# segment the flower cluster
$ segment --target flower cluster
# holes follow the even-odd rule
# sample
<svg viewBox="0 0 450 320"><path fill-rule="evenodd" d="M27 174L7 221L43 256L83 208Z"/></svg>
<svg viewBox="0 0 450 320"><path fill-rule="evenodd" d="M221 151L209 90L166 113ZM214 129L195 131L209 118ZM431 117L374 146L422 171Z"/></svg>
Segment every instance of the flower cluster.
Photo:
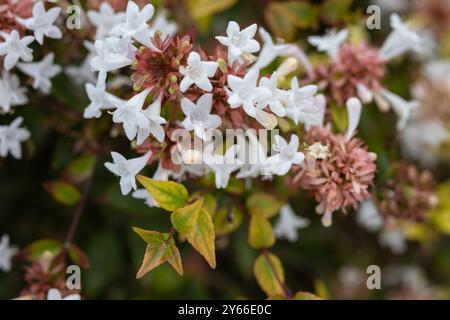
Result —
<svg viewBox="0 0 450 320"><path fill-rule="evenodd" d="M418 105L415 101L409 102L384 88L382 82L386 73L386 63L410 50L420 50L423 41L420 36L401 20L398 14L393 13L390 18L391 26L393 30L386 39L381 48L372 47L363 42L357 45L346 40L349 33L346 29L340 31L332 30L322 37L312 36L308 38L309 43L322 52L326 52L330 59L327 64L317 66L314 71L313 80L317 82L320 88L325 91L329 101L341 106L351 97L357 97L364 103L375 101L381 111L386 111L392 108L399 118L398 123L398 129L404 128L412 110Z"/></svg>
<svg viewBox="0 0 450 320"><path fill-rule="evenodd" d="M51 87L51 79L60 72L61 67L54 64L54 53L48 53L41 61L33 62L33 49L29 46L35 41L42 46L44 42L44 37L58 39L62 38L62 32L55 24L57 19L61 12L61 8L56 7L46 10L44 2L27 0L22 1L2 0L0 4L0 70L1 74L0 83L0 114L13 113L12 107L28 104L27 89L21 86L19 78L14 72L16 68L27 76L33 79L32 85L33 89L38 90L45 94L49 94ZM18 117L8 125L0 125L0 157L5 157L9 154L16 158L21 158L21 143L27 140L31 134L27 129L19 127L24 119ZM28 35L26 31L31 31L34 35Z"/></svg>

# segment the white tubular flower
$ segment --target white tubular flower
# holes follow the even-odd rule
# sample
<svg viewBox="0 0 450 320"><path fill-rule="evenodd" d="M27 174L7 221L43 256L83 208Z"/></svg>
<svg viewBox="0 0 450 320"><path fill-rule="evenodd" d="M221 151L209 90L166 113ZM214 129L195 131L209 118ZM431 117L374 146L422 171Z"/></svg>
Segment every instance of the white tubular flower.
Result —
<svg viewBox="0 0 450 320"><path fill-rule="evenodd" d="M57 289L55 288L53 288L49 290L47 294L47 300L81 300L81 298L79 294L71 294L64 297L63 298L61 292Z"/></svg>
<svg viewBox="0 0 450 320"><path fill-rule="evenodd" d="M303 153L298 151L299 145L299 139L297 135L293 134L292 133L290 143L288 144L285 139L278 135L274 137L275 142L272 148L279 153L274 155L269 158L271 162L271 169L274 174L280 175L284 175L288 173L291 168L293 164L301 164L305 157Z"/></svg>
<svg viewBox="0 0 450 320"><path fill-rule="evenodd" d="M53 25L61 12L61 8L55 7L47 11L46 10L43 2L40 1L34 4L32 12L33 16L27 19L15 18L28 29L34 31L34 36L37 42L42 45L44 41L44 36L54 39L62 39L62 33L60 29L54 25Z"/></svg>
<svg viewBox="0 0 450 320"><path fill-rule="evenodd" d="M241 31L239 25L234 21L230 21L227 28L226 32L227 36L216 36L216 39L223 45L228 47L228 64L231 65L235 60L240 58L243 54L248 53L254 53L260 50L260 45L257 41L253 39L257 30L257 25L253 24L249 26Z"/></svg>
<svg viewBox="0 0 450 320"><path fill-rule="evenodd" d="M420 49L421 43L422 45L422 40L416 32L412 31L410 27L405 23L401 19L399 15L394 12L390 17L391 26L393 30L388 36L380 50L380 55L383 59L388 60L392 59L403 54L411 49L416 50Z"/></svg>
<svg viewBox="0 0 450 320"><path fill-rule="evenodd" d="M271 95L271 91L267 88L261 87L257 87L257 83L259 75L259 70L253 69L248 72L244 77L245 78L240 78L233 75L228 75L227 81L230 88L231 89L228 93L228 102L233 109L238 107L243 106L244 110L248 115L252 117L256 117L256 103L262 101L266 101Z"/></svg>
<svg viewBox="0 0 450 320"><path fill-rule="evenodd" d="M248 130L245 135L240 136L237 141L239 148L238 156L242 163L243 164L236 176L239 179L251 178L255 178L261 175L270 176L270 162L267 156L267 148L259 140L255 132ZM246 138L246 137L248 138L248 143Z"/></svg>
<svg viewBox="0 0 450 320"><path fill-rule="evenodd" d="M386 90L382 90L380 94L390 105L398 117L397 126L397 130L403 130L405 127L410 117L412 110L419 108L419 102L414 100L412 101L406 101L401 97L393 93Z"/></svg>
<svg viewBox="0 0 450 320"><path fill-rule="evenodd" d="M33 78L33 88L41 91L42 93L47 94L49 93L52 86L51 79L60 73L62 69L60 65L54 64L54 53L48 53L42 60L38 62L28 63L19 63L18 66L19 70L20 70L27 75Z"/></svg>
<svg viewBox="0 0 450 320"><path fill-rule="evenodd" d="M17 246L10 245L10 240L8 235L4 234L1 239L0 242L0 270L1 270L5 272L9 272L11 269L11 261L14 256L19 252Z"/></svg>
<svg viewBox="0 0 450 320"><path fill-rule="evenodd" d="M201 89L205 91L210 92L213 88L208 78L213 77L216 72L218 67L218 63L213 61L201 61L200 55L196 52L191 52L188 57L187 61L188 65L186 66L181 66L179 70L184 77L180 84L180 90L184 93L190 86L194 84Z"/></svg>
<svg viewBox="0 0 450 320"><path fill-rule="evenodd" d="M133 1L129 1L127 5L125 17L125 22L115 26L111 31L112 35L121 37L127 39L133 38L140 43L149 47L153 48L153 45L151 44L149 30L150 32L150 27L148 24L148 22L152 17L154 13L154 9L153 5L147 4L141 11L137 4Z"/></svg>
<svg viewBox="0 0 450 320"><path fill-rule="evenodd" d="M176 34L178 28L176 23L172 22L167 19L167 11L165 10L160 10L157 14L150 27L149 33L151 37L152 36L154 35L156 31L160 31L163 38L167 37L168 36L172 36Z"/></svg>
<svg viewBox="0 0 450 320"><path fill-rule="evenodd" d="M142 109L145 102L145 100L149 93L151 89L147 89L134 96L128 101L120 100L112 101L116 109L113 113L113 123L123 123L124 130L127 137L130 141L136 137L139 128L145 129L149 129L149 120L144 114Z"/></svg>
<svg viewBox="0 0 450 320"><path fill-rule="evenodd" d="M407 245L405 236L404 232L400 229L393 229L391 230L386 230L381 233L379 237L379 242L383 247L387 247L388 248L395 254L399 255L405 252Z"/></svg>
<svg viewBox="0 0 450 320"><path fill-rule="evenodd" d="M91 10L87 12L87 16L92 24L97 28L95 38L96 40L103 39L111 35L111 30L116 26L124 22L125 20L125 13L121 12L115 13L114 10L108 2L101 2L100 6L98 11Z"/></svg>
<svg viewBox="0 0 450 320"><path fill-rule="evenodd" d="M266 105L268 105L271 111L276 115L280 117L286 116L286 112L284 104L289 96L289 92L285 90L279 89L277 87L277 82L278 76L276 72L273 72L270 78L265 77L261 78L260 83L260 87L263 87L269 89L272 95L266 100Z"/></svg>
<svg viewBox="0 0 450 320"><path fill-rule="evenodd" d="M215 173L215 180L216 188L226 188L228 184L230 177L231 173L239 168L243 163L236 157L238 150L238 145L233 145L226 151L225 155L211 155L207 153L203 156L204 161L207 166Z"/></svg>
<svg viewBox="0 0 450 320"><path fill-rule="evenodd" d="M88 97L91 102L85 110L83 115L85 119L98 118L102 115L102 110L108 110L114 108L114 101L117 103L122 100L107 92L106 91L106 87L104 79L99 78L95 87L92 83L86 83L85 87Z"/></svg>
<svg viewBox="0 0 450 320"><path fill-rule="evenodd" d="M12 30L10 34L0 31L0 35L4 40L4 42L0 42L0 56L7 55L4 59L4 68L8 71L12 69L17 63L19 59L26 62L29 62L33 60L33 56L32 54L33 50L27 47L34 41L34 36L25 36L21 39L19 34L16 30Z"/></svg>
<svg viewBox="0 0 450 320"><path fill-rule="evenodd" d="M14 106L25 105L28 101L26 94L26 88L20 86L20 84L18 76L14 74L9 74L5 69L3 72L2 78L0 78L0 108L4 113L8 113L13 105Z"/></svg>
<svg viewBox="0 0 450 320"><path fill-rule="evenodd" d="M311 120L314 120L320 116L320 110L316 107L314 103L315 95L318 89L316 85L308 85L300 88L296 76L291 81L291 90L290 95L287 101L286 108L286 115L290 118L297 124L300 122L311 122Z"/></svg>
<svg viewBox="0 0 450 320"><path fill-rule="evenodd" d="M351 139L356 129L359 124L361 113L362 107L361 103L357 98L353 97L346 102L347 111L348 115L348 126L346 134L346 139L349 140Z"/></svg>
<svg viewBox="0 0 450 320"><path fill-rule="evenodd" d="M120 177L120 186L122 195L127 195L132 189L137 190L137 187L135 179L136 175L146 166L151 156L151 151L140 157L128 160L120 154L116 152L110 152L114 162L112 163L109 162L105 163L105 167L114 174Z"/></svg>
<svg viewBox="0 0 450 320"><path fill-rule="evenodd" d="M181 102L181 106L182 110L186 117L182 124L185 129L189 131L194 130L196 136L205 141L207 138L205 130L214 129L220 126L222 122L221 118L217 115L211 114L212 102L213 95L208 93L201 96L195 104L188 99L184 97Z"/></svg>
<svg viewBox="0 0 450 320"><path fill-rule="evenodd" d="M258 57L258 59L252 67L259 68L257 69L262 69L266 67L272 63L277 57L281 56L285 56L289 53L290 45L282 43L276 44L273 42L272 37L263 27L260 27L258 31L259 34L264 43L262 47L261 51Z"/></svg>
<svg viewBox="0 0 450 320"><path fill-rule="evenodd" d="M110 71L112 71L131 65L133 61L129 54L133 51L132 45L130 43L130 51L125 51L123 47L124 43L120 39L116 38L108 38L105 40L96 40L95 43L96 56L93 57L90 62L92 71L98 71L105 74Z"/></svg>
<svg viewBox="0 0 450 320"><path fill-rule="evenodd" d="M312 36L308 37L308 42L312 45L316 47L318 51L322 52L326 52L331 58L336 60L338 58L338 54L340 47L346 40L349 34L348 30L344 29L337 32L336 28L335 29L328 30L326 34L322 36Z"/></svg>
<svg viewBox="0 0 450 320"><path fill-rule="evenodd" d="M0 124L0 157L6 157L10 153L15 159L20 159L22 155L21 143L29 139L30 133L27 129L19 127L23 121L23 117L17 117L10 125L2 126Z"/></svg>
<svg viewBox="0 0 450 320"><path fill-rule="evenodd" d="M154 102L143 111L144 116L148 119L149 124L148 127L144 128L139 127L138 131L137 140L137 145L141 145L151 134L161 143L164 141L165 133L164 129L163 129L162 125L166 123L166 120L160 116L161 109L162 93Z"/></svg>
<svg viewBox="0 0 450 320"><path fill-rule="evenodd" d="M373 200L366 200L361 202L357 213L357 223L362 226L369 231L374 232L378 230L383 226L384 220L380 214Z"/></svg>
<svg viewBox="0 0 450 320"><path fill-rule="evenodd" d="M291 242L297 241L298 237L298 229L307 227L310 223L309 219L304 218L297 216L290 205L286 204L281 208L280 213L280 217L276 224L274 228L275 234L278 238L284 238Z"/></svg>

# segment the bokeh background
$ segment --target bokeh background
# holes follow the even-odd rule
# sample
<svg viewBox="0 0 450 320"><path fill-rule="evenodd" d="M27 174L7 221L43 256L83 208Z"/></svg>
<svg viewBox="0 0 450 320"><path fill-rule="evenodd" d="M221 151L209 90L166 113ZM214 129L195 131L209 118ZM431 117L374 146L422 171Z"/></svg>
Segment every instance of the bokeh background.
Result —
<svg viewBox="0 0 450 320"><path fill-rule="evenodd" d="M121 195L117 179L104 168L103 163L109 160L111 150L130 150L126 140L103 134L110 124L109 117L93 120L83 120L80 116L88 101L82 86L62 72L53 82L52 94L48 96L33 95L29 106L18 111L25 118L32 137L24 147L24 157L19 161L8 158L0 158L0 232L9 234L12 242L22 248L40 239L65 240L80 195L77 190L66 189L57 184L68 180L76 180L80 187L92 183L80 223L74 239L89 259L89 267L82 272L82 297L89 299L211 299L266 298L256 283L252 270L257 253L248 245L246 223L231 236L217 239L217 270L211 270L202 257L186 244L180 244L185 272L182 278L168 265L162 265L139 280L135 279L146 244L131 230L133 226L154 230L170 230L169 214L160 209L147 207L142 201ZM377 299L404 298L450 298L450 261L449 212L438 229L416 228L411 231L406 252L397 254L380 245L378 237L357 225L354 212L336 215L333 227L325 229L314 211L314 201L301 192L291 203L296 212L311 219L311 226L300 231L299 240L293 243L279 240L273 250L283 262L288 286L294 290L313 292L324 298ZM151 1L157 8L165 7L170 17L179 23L180 33L195 25L197 39L205 48L212 47L214 36L224 33L228 21L233 20L244 26L253 23L263 26L275 36L297 44L313 53L305 40L308 35L321 34L330 27L348 27L375 44L381 43L389 31L388 13L393 10L401 12L418 24L441 23L433 28L438 40L440 58L450 56L450 11L425 11L413 1L379 1L382 15L382 29L370 31L365 28L367 1L335 0L319 1L209 0ZM367 105L364 110L358 134L378 156L378 177L388 174L393 160L400 158L395 116L391 113L380 113L374 105ZM390 65L385 85L403 97L409 97L412 82L420 69L421 59L407 57ZM78 31L66 31L62 41L49 41L48 45L57 53L57 64L66 65L81 63L86 53L80 44L89 30ZM0 299L18 297L25 284L23 277L25 262L16 260L12 272L0 274ZM449 162L443 161L432 170L438 183L441 215L450 211ZM380 265L383 274L382 289L370 291L365 287L366 267L373 264ZM447 0L427 1L422 2L441 4ZM146 167L144 174L150 175L152 170Z"/></svg>

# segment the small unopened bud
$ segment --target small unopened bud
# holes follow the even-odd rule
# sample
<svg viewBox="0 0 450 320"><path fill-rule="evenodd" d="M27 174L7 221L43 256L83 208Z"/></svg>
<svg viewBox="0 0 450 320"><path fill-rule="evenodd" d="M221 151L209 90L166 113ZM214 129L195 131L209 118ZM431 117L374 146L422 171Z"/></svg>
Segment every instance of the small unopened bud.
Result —
<svg viewBox="0 0 450 320"><path fill-rule="evenodd" d="M168 90L169 94L171 94L171 95L175 93L176 91L176 89L172 87L169 87Z"/></svg>
<svg viewBox="0 0 450 320"><path fill-rule="evenodd" d="M176 76L172 74L169 79L172 83L176 83L177 81L177 77Z"/></svg>
<svg viewBox="0 0 450 320"><path fill-rule="evenodd" d="M216 62L218 63L219 69L220 69L222 73L227 73L227 71L228 67L226 61L222 58L218 58Z"/></svg>

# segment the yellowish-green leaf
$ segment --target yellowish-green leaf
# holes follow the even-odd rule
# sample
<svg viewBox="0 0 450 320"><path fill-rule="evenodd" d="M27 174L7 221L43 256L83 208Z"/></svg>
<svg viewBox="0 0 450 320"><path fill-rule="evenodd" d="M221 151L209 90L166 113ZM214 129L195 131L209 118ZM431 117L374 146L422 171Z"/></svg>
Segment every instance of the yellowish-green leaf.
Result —
<svg viewBox="0 0 450 320"><path fill-rule="evenodd" d="M325 283L322 279L318 278L316 278L314 282L314 286L316 294L317 299L328 299L330 298L330 294L327 287Z"/></svg>
<svg viewBox="0 0 450 320"><path fill-rule="evenodd" d="M212 194L205 194L203 198L204 202L203 203L203 207L213 218L216 212L217 202L215 198Z"/></svg>
<svg viewBox="0 0 450 320"><path fill-rule="evenodd" d="M259 285L262 289L269 297L273 297L279 295L283 295L283 289L282 284L284 284L284 271L281 262L278 257L270 253L268 253L259 255L255 262L254 267L254 273L256 278Z"/></svg>
<svg viewBox="0 0 450 320"><path fill-rule="evenodd" d="M244 187L244 182L242 179L238 179L234 177L231 177L229 182L226 188L225 189L226 192L233 194L239 195L243 193L245 188Z"/></svg>
<svg viewBox="0 0 450 320"><path fill-rule="evenodd" d="M225 10L229 8L235 4L238 0L188 0L187 2L192 18L196 19L214 14Z"/></svg>
<svg viewBox="0 0 450 320"><path fill-rule="evenodd" d="M215 248L215 233L214 226L212 222L211 217L205 209L201 209L198 216L197 222L194 227L191 233L186 236L188 241L206 260L211 267L211 268L215 269L216 265Z"/></svg>
<svg viewBox="0 0 450 320"><path fill-rule="evenodd" d="M243 219L243 214L237 207L233 206L230 211L227 207L222 207L216 214L213 219L215 228L216 234L220 236L226 235L232 232L238 228L241 224Z"/></svg>
<svg viewBox="0 0 450 320"><path fill-rule="evenodd" d="M250 219L249 234L248 240L251 247L258 249L261 248L267 248L272 246L275 242L275 237L272 226L266 217L260 213L253 213Z"/></svg>
<svg viewBox="0 0 450 320"><path fill-rule="evenodd" d="M138 272L136 277L140 278L148 272L167 261L181 276L183 273L183 269L180 256L179 251L175 244L173 237L168 233L161 233L154 231L149 231L134 227L133 230L148 244L146 250L142 264Z"/></svg>
<svg viewBox="0 0 450 320"><path fill-rule="evenodd" d="M51 182L45 182L44 187L53 197L56 200L62 204L69 206L75 205L81 198L81 193L72 185L66 182L62 181L53 181Z"/></svg>
<svg viewBox="0 0 450 320"><path fill-rule="evenodd" d="M438 230L443 233L450 235L450 200L449 196L450 192L450 181L441 184L438 186L437 193L438 201L438 205L431 210L430 215L430 221L433 226Z"/></svg>
<svg viewBox="0 0 450 320"><path fill-rule="evenodd" d="M168 211L173 211L177 209L185 206L189 196L187 191L185 187L181 184L171 181L162 181L151 179L147 177L138 175L137 178L138 180L145 188L159 205L162 208Z"/></svg>
<svg viewBox="0 0 450 320"><path fill-rule="evenodd" d="M246 205L248 210L252 214L258 213L266 217L266 218L270 218L276 215L279 211L283 205L283 203L277 200L273 195L265 193L255 193L247 199Z"/></svg>
<svg viewBox="0 0 450 320"><path fill-rule="evenodd" d="M199 199L193 203L184 207L175 210L171 215L171 221L173 226L181 235L185 236L192 232L197 222L200 211L203 205L203 199Z"/></svg>
<svg viewBox="0 0 450 320"><path fill-rule="evenodd" d="M294 296L294 299L297 300L321 300L323 299L311 293L307 292L299 291L301 292L297 292Z"/></svg>

